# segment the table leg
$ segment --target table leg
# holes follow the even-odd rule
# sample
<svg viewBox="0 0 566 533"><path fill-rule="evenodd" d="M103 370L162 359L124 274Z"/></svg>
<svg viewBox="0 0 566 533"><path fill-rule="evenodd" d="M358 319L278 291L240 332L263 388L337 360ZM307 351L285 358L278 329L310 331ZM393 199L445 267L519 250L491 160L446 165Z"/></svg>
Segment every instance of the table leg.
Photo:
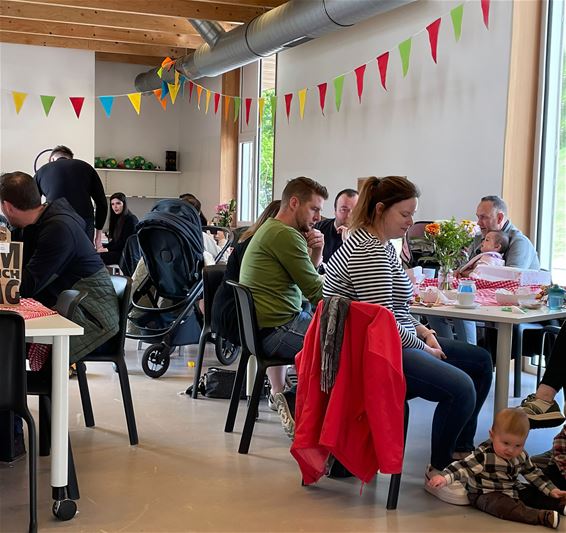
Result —
<svg viewBox="0 0 566 533"><path fill-rule="evenodd" d="M68 486L67 476L68 468L68 385L69 379L68 375L69 361L69 336L57 336L53 338L52 363L52 387L51 440L52 444L51 461L51 485L54 490Z"/></svg>
<svg viewBox="0 0 566 533"><path fill-rule="evenodd" d="M495 387L494 414L508 406L509 386L509 376L511 356L512 337L513 325L509 323L497 323L498 330L496 362L496 378Z"/></svg>

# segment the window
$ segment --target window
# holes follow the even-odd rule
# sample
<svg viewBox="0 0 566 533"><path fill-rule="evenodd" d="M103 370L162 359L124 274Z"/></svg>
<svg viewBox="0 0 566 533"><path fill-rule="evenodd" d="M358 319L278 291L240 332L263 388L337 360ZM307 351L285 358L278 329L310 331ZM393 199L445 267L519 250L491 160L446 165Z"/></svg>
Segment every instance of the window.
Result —
<svg viewBox="0 0 566 533"><path fill-rule="evenodd" d="M259 130L259 156L260 160L259 169L259 177L257 205L257 214L260 214L272 200L273 196L274 143L275 131L274 115L272 111L270 98L275 95L276 55L261 60L261 95L265 100L264 112L261 126Z"/></svg>
<svg viewBox="0 0 566 533"><path fill-rule="evenodd" d="M255 143L252 141L240 142L239 161L239 178L238 191L239 205L238 220L250 223L255 220L255 216L253 200L255 197L256 182L255 177Z"/></svg>

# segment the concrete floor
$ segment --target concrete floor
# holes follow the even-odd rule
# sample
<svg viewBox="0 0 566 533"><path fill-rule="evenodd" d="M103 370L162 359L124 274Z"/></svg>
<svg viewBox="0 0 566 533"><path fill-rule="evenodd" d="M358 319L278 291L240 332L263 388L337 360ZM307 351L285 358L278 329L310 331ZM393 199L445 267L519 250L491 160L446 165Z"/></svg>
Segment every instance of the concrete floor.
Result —
<svg viewBox="0 0 566 533"><path fill-rule="evenodd" d="M450 506L423 491L423 476L430 450L430 428L434 405L421 400L412 400L407 451L398 510L385 510L389 476L379 476L360 493L360 482L354 479L342 480L322 479L316 487L302 488L298 467L289 453L289 441L283 433L277 416L262 403L249 455L245 456L237 453L245 409L242 401L234 434L227 434L223 431L228 401L203 398L195 401L183 394L192 379L193 369L187 365L196 356L196 346L185 347L185 355L173 359L170 368L162 378L153 380L143 374L134 342L128 341L128 361L140 441L138 447L129 445L118 380L110 364L88 364L88 376L96 422L96 428L84 428L77 383L70 385L70 429L80 486L79 514L70 522L58 522L51 514L51 492L49 484L49 458L40 458L38 476L39 494L39 531L100 532L182 532L186 531L251 532L341 532L345 531L440 532L533 531L533 526L504 522L467 507ZM10 466L0 466L0 532L25 532L28 523L27 460L21 460ZM539 453L549 448L556 429L532 431L526 447L531 454ZM489 397L481 417L477 437L478 442L486 438L491 419L493 397ZM534 377L523 374L523 396L534 390ZM218 366L211 349L204 364ZM38 407L33 398L30 402L35 415ZM517 405L520 399L511 399L510 404Z"/></svg>

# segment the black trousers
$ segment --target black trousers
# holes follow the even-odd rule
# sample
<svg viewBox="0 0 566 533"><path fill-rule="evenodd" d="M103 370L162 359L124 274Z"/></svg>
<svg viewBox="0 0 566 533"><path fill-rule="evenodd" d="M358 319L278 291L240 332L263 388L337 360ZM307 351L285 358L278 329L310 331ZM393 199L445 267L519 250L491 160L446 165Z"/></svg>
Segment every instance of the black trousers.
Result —
<svg viewBox="0 0 566 533"><path fill-rule="evenodd" d="M541 383L549 386L558 391L565 387L566 383L566 322L561 328L555 342L543 377Z"/></svg>

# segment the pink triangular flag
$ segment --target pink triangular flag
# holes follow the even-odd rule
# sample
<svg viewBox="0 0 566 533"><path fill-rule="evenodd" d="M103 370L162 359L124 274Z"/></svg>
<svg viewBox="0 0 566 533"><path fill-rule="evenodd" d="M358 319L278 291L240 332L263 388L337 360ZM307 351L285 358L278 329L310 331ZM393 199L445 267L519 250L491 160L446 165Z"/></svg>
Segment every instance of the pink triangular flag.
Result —
<svg viewBox="0 0 566 533"><path fill-rule="evenodd" d="M358 67L354 70L356 76L357 90L359 101L361 104L361 97L363 92L364 80L364 76L366 68L365 64Z"/></svg>
<svg viewBox="0 0 566 533"><path fill-rule="evenodd" d="M490 4L490 0L481 0L481 6L483 17L484 23L487 29L489 29L489 16Z"/></svg>
<svg viewBox="0 0 566 533"><path fill-rule="evenodd" d="M378 67L382 86L387 91L386 84L387 68L388 66L389 52L385 52L377 58Z"/></svg>
<svg viewBox="0 0 566 533"><path fill-rule="evenodd" d="M433 22L426 27L429 36L429 40L431 52L432 57L435 63L437 63L437 48L439 29L441 22L441 18L439 18Z"/></svg>
<svg viewBox="0 0 566 533"><path fill-rule="evenodd" d="M287 93L289 94L285 94L286 116L287 115L288 121L289 123L290 112L291 108L291 104L293 97L293 93Z"/></svg>
<svg viewBox="0 0 566 533"><path fill-rule="evenodd" d="M85 98L83 97L69 97L77 118L80 118L80 116L84 102Z"/></svg>
<svg viewBox="0 0 566 533"><path fill-rule="evenodd" d="M246 125L250 124L249 123L249 119L252 101L252 98L245 98L245 115Z"/></svg>
<svg viewBox="0 0 566 533"><path fill-rule="evenodd" d="M322 114L324 115L325 102L327 89L327 83L325 82L323 83L322 83L317 86L319 91L319 102Z"/></svg>

